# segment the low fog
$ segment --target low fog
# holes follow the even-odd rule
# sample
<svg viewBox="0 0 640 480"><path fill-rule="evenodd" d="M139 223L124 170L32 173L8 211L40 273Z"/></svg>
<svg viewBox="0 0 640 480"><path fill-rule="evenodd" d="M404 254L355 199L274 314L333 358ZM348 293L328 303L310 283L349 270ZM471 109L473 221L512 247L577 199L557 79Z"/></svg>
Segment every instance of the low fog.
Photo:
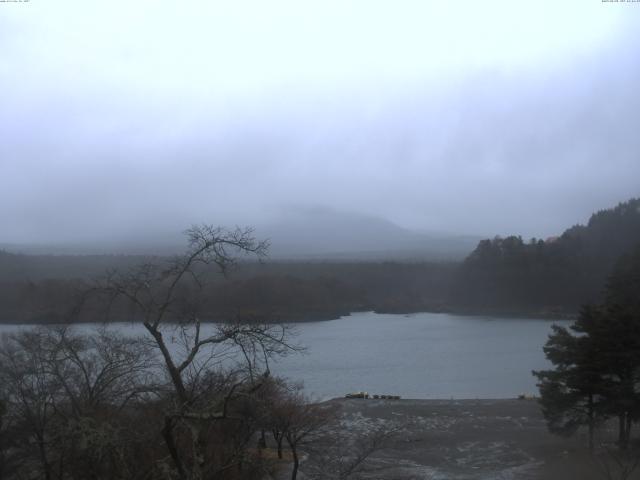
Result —
<svg viewBox="0 0 640 480"><path fill-rule="evenodd" d="M366 238L378 238L360 249L378 252L393 244L412 250L425 238L457 238L470 248L478 237L511 234L546 238L587 219L592 212L640 194L640 137L638 133L640 66L638 23L640 4L595 2L464 2L446 3L324 2L307 5L296 2L234 2L232 6L213 3L137 2L132 5L32 1L0 4L0 132L0 244L88 246L164 240L167 245L179 241L179 232L193 223L254 225L258 232L276 240L274 250L300 253L299 242L308 241L315 253L353 250ZM286 244L291 232L306 232Z"/></svg>

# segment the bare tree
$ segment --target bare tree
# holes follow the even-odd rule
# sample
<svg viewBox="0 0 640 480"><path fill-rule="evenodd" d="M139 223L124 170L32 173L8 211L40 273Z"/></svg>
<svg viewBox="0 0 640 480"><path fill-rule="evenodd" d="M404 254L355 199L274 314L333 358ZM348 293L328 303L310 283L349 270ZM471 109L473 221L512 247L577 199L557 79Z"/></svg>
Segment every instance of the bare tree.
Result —
<svg viewBox="0 0 640 480"><path fill-rule="evenodd" d="M11 444L4 452L14 466L11 472L5 471L3 478L20 478L25 475L48 479L71 478L86 478L86 471L92 471L94 478L125 478L124 472L131 472L124 457L131 444L124 439L117 424L124 417L119 414L133 402L143 397L148 398L153 389L151 373L152 352L134 338L127 338L102 328L92 335L81 335L67 328L39 328L4 336L0 348L0 394L6 403L6 415L9 425L5 434L11 438Z"/></svg>
<svg viewBox="0 0 640 480"><path fill-rule="evenodd" d="M141 265L127 272L111 272L94 287L93 291L108 295L110 303L124 298L134 309L137 316L160 352L172 392L170 406L166 411L162 433L176 472L181 479L200 479L241 461L240 456L222 461L207 452L208 437L212 430L212 422L234 419L243 421L242 415L235 415L233 406L241 399L254 396L269 373L269 362L272 358L298 349L289 343L287 326L263 324L237 318L221 323L203 325L199 310L211 273L209 267L225 275L238 259L245 256L264 257L268 246L266 242L259 242L254 239L251 229L236 229L231 231L204 225L193 227L187 231L188 249L184 254L163 263ZM183 447L187 441L189 448Z"/></svg>
<svg viewBox="0 0 640 480"><path fill-rule="evenodd" d="M310 400L304 393L300 384L290 384L281 379L273 379L266 388L265 411L263 418L265 427L272 432L278 451L278 457L282 460L282 442L286 441L293 459L291 478L295 480L299 472L302 456L306 456L304 472L307 477L319 480L343 480L354 478L368 470L367 460L375 453L388 446L390 442L403 427L399 426L389 427L385 425L375 428L363 435L346 432L340 423L339 404L334 402L317 403Z"/></svg>
<svg viewBox="0 0 640 480"><path fill-rule="evenodd" d="M385 426L380 426L364 434L354 436L344 432L327 432L313 447L310 451L309 465L305 472L309 478L316 480L345 480L359 477L363 473L380 470L368 465L371 456L383 449L388 447L401 429L400 426L389 428Z"/></svg>
<svg viewBox="0 0 640 480"><path fill-rule="evenodd" d="M335 419L336 409L332 404L312 402L303 392L301 385L290 385L282 382L277 386L278 392L272 403L271 411L268 416L270 427L278 446L279 457L281 458L282 440L285 439L293 457L292 480L296 480L300 464L301 449L306 445L315 441L325 427Z"/></svg>
<svg viewBox="0 0 640 480"><path fill-rule="evenodd" d="M278 377L270 377L264 380L257 397L256 408L256 415L259 420L260 437L259 438L259 448L266 448L266 440L265 435L267 431L272 435L275 442L278 459L283 460L283 454L284 433L282 401L291 390L292 386L283 379Z"/></svg>
<svg viewBox="0 0 640 480"><path fill-rule="evenodd" d="M44 357L47 367L47 373L54 377L63 390L69 407L74 415L81 415L106 405L122 410L132 400L155 392L158 382L153 367L157 364L154 353L148 344L135 337L125 336L104 327L95 329L90 335L79 335L66 326L44 330L46 340L40 352Z"/></svg>
<svg viewBox="0 0 640 480"><path fill-rule="evenodd" d="M3 396L7 403L7 417L11 418L12 423L19 425L22 435L14 440L16 449L26 464L37 463L43 478L50 480L52 476L52 468L49 448L51 440L49 425L53 422L55 411L54 406L61 390L60 386L48 372L48 367L42 354L45 337L41 332L24 332L18 335L3 336L0 351L0 384ZM28 468L36 469L36 465L32 465Z"/></svg>

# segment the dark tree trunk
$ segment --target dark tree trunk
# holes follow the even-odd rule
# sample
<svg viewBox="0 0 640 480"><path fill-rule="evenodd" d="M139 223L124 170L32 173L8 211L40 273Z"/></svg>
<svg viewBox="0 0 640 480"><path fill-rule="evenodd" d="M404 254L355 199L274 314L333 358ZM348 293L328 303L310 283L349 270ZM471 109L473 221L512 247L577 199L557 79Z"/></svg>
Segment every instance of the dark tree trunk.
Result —
<svg viewBox="0 0 640 480"><path fill-rule="evenodd" d="M173 433L173 421L168 415L165 419L165 423L162 432L163 438L168 449L175 466L178 472L180 479L186 479L186 475L174 440Z"/></svg>
<svg viewBox="0 0 640 480"><path fill-rule="evenodd" d="M589 449L593 454L594 446L594 434L595 420L593 399L593 395L589 393L588 402L588 415L589 419L588 424L589 445Z"/></svg>
<svg viewBox="0 0 640 480"><path fill-rule="evenodd" d="M152 326L145 323L144 325L154 338L162 354L165 361L165 365L169 374L179 399L183 405L187 403L187 393L180 372L174 363L169 350L166 345L161 332Z"/></svg>
<svg viewBox="0 0 640 480"><path fill-rule="evenodd" d="M51 466L48 460L44 440L41 436L38 441L38 446L42 464L44 476L45 480L51 480L52 477L51 472Z"/></svg>
<svg viewBox="0 0 640 480"><path fill-rule="evenodd" d="M296 447L292 445L291 446L291 450L294 462L293 465L291 480L296 480L299 466L299 460Z"/></svg>
<svg viewBox="0 0 640 480"><path fill-rule="evenodd" d="M620 413L618 416L619 424L618 439L618 443L620 448L623 448L625 434L624 436L625 425L625 421L624 414Z"/></svg>
<svg viewBox="0 0 640 480"><path fill-rule="evenodd" d="M626 450L629 444L631 424L631 417L629 412L624 412L619 414L619 433L618 438L619 448L622 450Z"/></svg>
<svg viewBox="0 0 640 480"><path fill-rule="evenodd" d="M273 437L277 444L277 454L279 459L283 458L282 446L284 437L284 435L277 430L275 429L273 430L272 431Z"/></svg>

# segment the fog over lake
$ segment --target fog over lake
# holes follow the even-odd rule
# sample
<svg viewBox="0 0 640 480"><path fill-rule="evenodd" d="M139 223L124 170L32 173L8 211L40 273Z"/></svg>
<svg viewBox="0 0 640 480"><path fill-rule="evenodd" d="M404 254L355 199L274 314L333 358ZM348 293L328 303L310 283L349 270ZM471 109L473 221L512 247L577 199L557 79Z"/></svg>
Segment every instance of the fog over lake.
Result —
<svg viewBox="0 0 640 480"><path fill-rule="evenodd" d="M305 354L294 354L279 360L272 367L273 374L304 382L307 393L322 399L337 397L353 391L366 391L372 394L391 394L411 398L511 398L521 393L538 394L531 371L549 367L542 349L553 324L569 325L568 321L482 316L463 316L447 314L423 313L405 315L362 312L331 321L295 324L296 342L307 348ZM141 324L114 324L118 328L133 333L146 334ZM14 331L25 327L12 325L1 325L0 332ZM76 328L91 329L90 325L84 324Z"/></svg>

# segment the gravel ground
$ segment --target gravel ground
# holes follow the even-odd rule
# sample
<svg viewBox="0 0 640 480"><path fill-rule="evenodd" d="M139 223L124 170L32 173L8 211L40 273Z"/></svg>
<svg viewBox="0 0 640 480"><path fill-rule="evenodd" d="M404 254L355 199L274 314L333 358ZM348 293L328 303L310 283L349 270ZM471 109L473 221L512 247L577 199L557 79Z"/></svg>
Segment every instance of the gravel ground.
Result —
<svg viewBox="0 0 640 480"><path fill-rule="evenodd" d="M342 407L341 421L326 434L329 439L340 437L347 440L346 446L375 430L390 429L397 431L393 437L367 460L365 472L359 478L406 480L410 479L455 480L484 479L488 480L533 479L608 479L602 468L615 462L606 458L598 460L591 458L585 448L587 441L584 433L571 438L563 438L549 434L536 400L501 399L497 400L403 400L339 399L330 401ZM610 437L613 432L602 429L601 437Z"/></svg>

